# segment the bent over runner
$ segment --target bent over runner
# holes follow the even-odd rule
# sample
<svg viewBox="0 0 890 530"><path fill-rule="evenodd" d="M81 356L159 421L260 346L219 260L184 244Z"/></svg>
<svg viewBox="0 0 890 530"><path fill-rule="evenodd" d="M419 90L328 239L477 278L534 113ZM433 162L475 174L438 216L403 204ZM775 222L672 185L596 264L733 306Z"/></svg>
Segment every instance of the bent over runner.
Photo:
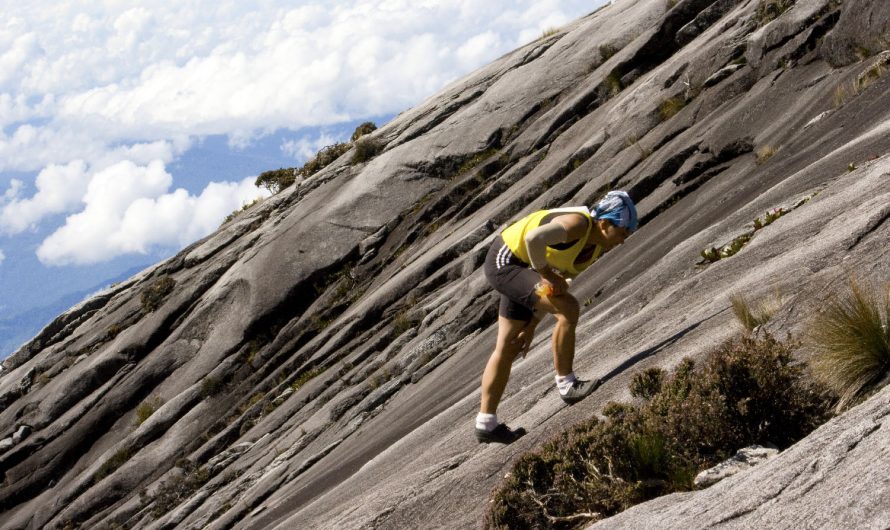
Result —
<svg viewBox="0 0 890 530"><path fill-rule="evenodd" d="M624 191L611 191L591 210L584 206L535 211L510 225L495 238L485 260L484 271L489 282L500 294L497 342L482 376L480 411L477 415L475 433L481 443L512 443L526 432L522 429L511 429L504 423L498 423L496 411L510 375L512 364L517 355L526 355L539 320L549 312L557 318L552 338L553 361L556 373L555 380L560 397L569 405L586 398L599 384L599 380L588 381L577 378L573 371L576 327L580 312L580 304L568 291L568 281L589 267L604 253L621 244L638 226L636 206Z"/></svg>

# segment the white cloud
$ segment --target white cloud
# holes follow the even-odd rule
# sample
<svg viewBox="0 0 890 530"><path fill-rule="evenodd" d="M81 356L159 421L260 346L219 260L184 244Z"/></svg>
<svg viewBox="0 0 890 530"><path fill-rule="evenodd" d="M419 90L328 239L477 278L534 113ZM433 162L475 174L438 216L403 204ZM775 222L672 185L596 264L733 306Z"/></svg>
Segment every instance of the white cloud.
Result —
<svg viewBox="0 0 890 530"><path fill-rule="evenodd" d="M34 226L49 215L69 212L80 206L89 181L89 176L86 171L86 164L80 159L64 166L50 165L39 173L36 179L37 191L33 197L26 199L19 199L22 182L14 179L4 196L11 201L0 210L0 230L12 234L19 233Z"/></svg>
<svg viewBox="0 0 890 530"><path fill-rule="evenodd" d="M226 215L254 199L269 194L253 185L254 177L248 177L239 182L210 182L199 196L193 196L183 189L168 192L173 180L159 160L142 167L126 161L101 171L92 178L84 198L85 207L82 211L68 217L64 225L47 238L38 248L37 256L46 265L90 264L104 261L120 255L136 253L144 254L157 247L178 248L207 235L217 228Z"/></svg>
<svg viewBox="0 0 890 530"><path fill-rule="evenodd" d="M0 264L2 264L5 259L5 255L1 249L0 251Z"/></svg>

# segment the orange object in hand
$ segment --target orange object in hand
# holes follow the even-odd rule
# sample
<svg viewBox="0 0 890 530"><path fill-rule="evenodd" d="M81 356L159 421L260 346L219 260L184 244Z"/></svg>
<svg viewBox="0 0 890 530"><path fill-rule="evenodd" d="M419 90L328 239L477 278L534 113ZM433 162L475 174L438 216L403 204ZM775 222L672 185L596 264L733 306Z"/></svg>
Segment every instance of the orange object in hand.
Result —
<svg viewBox="0 0 890 530"><path fill-rule="evenodd" d="M551 284L543 282L538 282L535 286L535 293L540 297L550 297L553 293L553 288Z"/></svg>

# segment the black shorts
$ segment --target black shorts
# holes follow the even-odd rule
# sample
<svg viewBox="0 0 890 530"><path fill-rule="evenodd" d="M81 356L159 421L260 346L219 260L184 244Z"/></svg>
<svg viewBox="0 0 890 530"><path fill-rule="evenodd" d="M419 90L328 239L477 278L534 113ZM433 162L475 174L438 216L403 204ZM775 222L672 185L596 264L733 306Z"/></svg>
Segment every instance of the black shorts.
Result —
<svg viewBox="0 0 890 530"><path fill-rule="evenodd" d="M514 255L506 245L502 237L498 236L493 242L485 259L484 270L486 277L491 285L501 294L499 309L499 315L513 320L530 321L539 298L535 291L536 284L541 281L540 275L529 267L531 266Z"/></svg>

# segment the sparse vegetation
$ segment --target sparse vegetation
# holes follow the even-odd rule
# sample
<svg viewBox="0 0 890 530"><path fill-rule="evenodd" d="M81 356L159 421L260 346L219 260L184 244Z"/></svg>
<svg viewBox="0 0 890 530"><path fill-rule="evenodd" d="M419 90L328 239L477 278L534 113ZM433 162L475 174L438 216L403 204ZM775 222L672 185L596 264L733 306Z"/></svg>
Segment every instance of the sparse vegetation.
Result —
<svg viewBox="0 0 890 530"><path fill-rule="evenodd" d="M686 102L683 98L675 97L664 100L659 104L658 111L661 121L667 121L681 111L686 106Z"/></svg>
<svg viewBox="0 0 890 530"><path fill-rule="evenodd" d="M602 58L602 62L605 62L619 51L619 49L612 45L608 44L604 44L599 46L599 50L601 58Z"/></svg>
<svg viewBox="0 0 890 530"><path fill-rule="evenodd" d="M365 162L373 158L382 151L383 145L379 140L372 138L364 137L354 143L354 153L352 157L351 162L353 165Z"/></svg>
<svg viewBox="0 0 890 530"><path fill-rule="evenodd" d="M780 16L794 5L797 0L760 0L755 12L755 19L759 26L765 25Z"/></svg>
<svg viewBox="0 0 890 530"><path fill-rule="evenodd" d="M354 142L363 136L369 134L377 129L377 127L375 123L369 121L361 124L355 129L351 137L351 141Z"/></svg>
<svg viewBox="0 0 890 530"><path fill-rule="evenodd" d="M124 464L133 456L133 452L129 448L125 447L116 452L110 459L104 462L93 476L91 480L94 485L113 473Z"/></svg>
<svg viewBox="0 0 890 530"><path fill-rule="evenodd" d="M644 402L640 405L611 403L603 410L606 420L590 419L557 436L538 449L520 456L502 484L494 491L485 520L486 528L531 528L566 529L617 513L635 504L670 492L691 490L693 478L699 471L713 466L747 445L772 443L783 449L803 437L829 417L829 402L821 388L806 376L802 366L792 362L791 347L768 336L758 339L746 336L728 341L709 354L699 369L687 358L670 374L654 368L636 376L631 386L633 394Z"/></svg>
<svg viewBox="0 0 890 530"><path fill-rule="evenodd" d="M769 160L777 153L777 149L769 145L764 145L757 149L755 155L757 164L762 164Z"/></svg>
<svg viewBox="0 0 890 530"><path fill-rule="evenodd" d="M734 314L744 330L751 333L756 328L768 322L772 317L782 306L782 301L781 294L777 291L772 299L752 305L745 296L740 293L735 293L730 296L730 301Z"/></svg>
<svg viewBox="0 0 890 530"><path fill-rule="evenodd" d="M263 198L257 198L250 202L244 204L241 208L234 211L231 214L227 215L222 224L228 223L235 219L239 214L248 210L254 206L262 202Z"/></svg>
<svg viewBox="0 0 890 530"><path fill-rule="evenodd" d="M700 254L704 261L700 263L712 263L732 256L739 252L752 238L757 231L769 225L779 218L789 212L783 208L780 207L766 212L762 221L759 217L754 219L753 224L753 230L740 235L736 237L728 244L720 248L710 247L703 249ZM795 209L807 203L811 197L806 197L797 203L792 209Z"/></svg>
<svg viewBox="0 0 890 530"><path fill-rule="evenodd" d="M158 397L150 399L140 404L136 409L136 415L134 421L134 426L138 426L145 422L155 411L163 405L163 402Z"/></svg>
<svg viewBox="0 0 890 530"><path fill-rule="evenodd" d="M144 313L150 313L160 308L166 298L173 290L176 284L172 277L164 275L158 278L144 289L141 294L141 305Z"/></svg>
<svg viewBox="0 0 890 530"><path fill-rule="evenodd" d="M549 37L553 36L559 33L559 29L555 27L550 27L543 30L541 37L541 39L545 39Z"/></svg>
<svg viewBox="0 0 890 530"><path fill-rule="evenodd" d="M888 61L890 61L887 57L882 57L860 74L853 80L841 84L836 87L834 95L834 107L837 108L844 106L849 100L858 96L865 90L877 81L886 75L888 71Z"/></svg>
<svg viewBox="0 0 890 530"><path fill-rule="evenodd" d="M282 168L261 173L255 182L256 186L264 187L275 194L294 184L298 177L305 179L320 171L332 163L345 153L351 148L351 143L337 143L323 147L317 152L315 156L299 168Z"/></svg>
<svg viewBox="0 0 890 530"><path fill-rule="evenodd" d="M318 367L311 370L304 372L298 376L296 380L291 384L291 388L296 392L298 390L309 381L322 373L326 370L322 367Z"/></svg>
<svg viewBox="0 0 890 530"><path fill-rule="evenodd" d="M222 380L218 378L208 376L203 378L201 384L201 394L204 399L218 394L224 387Z"/></svg>
<svg viewBox="0 0 890 530"><path fill-rule="evenodd" d="M807 344L816 354L813 360L814 371L823 382L839 395L838 411L857 403L888 382L890 378L890 287L886 284L880 289L864 287L854 279L850 279L849 291L831 296L811 322L807 336Z"/></svg>
<svg viewBox="0 0 890 530"><path fill-rule="evenodd" d="M143 498L143 503L154 502L151 511L152 518L160 518L188 498L209 481L211 477L208 470L186 460L179 460L176 465L182 469L182 474L170 477L163 481L152 499Z"/></svg>

